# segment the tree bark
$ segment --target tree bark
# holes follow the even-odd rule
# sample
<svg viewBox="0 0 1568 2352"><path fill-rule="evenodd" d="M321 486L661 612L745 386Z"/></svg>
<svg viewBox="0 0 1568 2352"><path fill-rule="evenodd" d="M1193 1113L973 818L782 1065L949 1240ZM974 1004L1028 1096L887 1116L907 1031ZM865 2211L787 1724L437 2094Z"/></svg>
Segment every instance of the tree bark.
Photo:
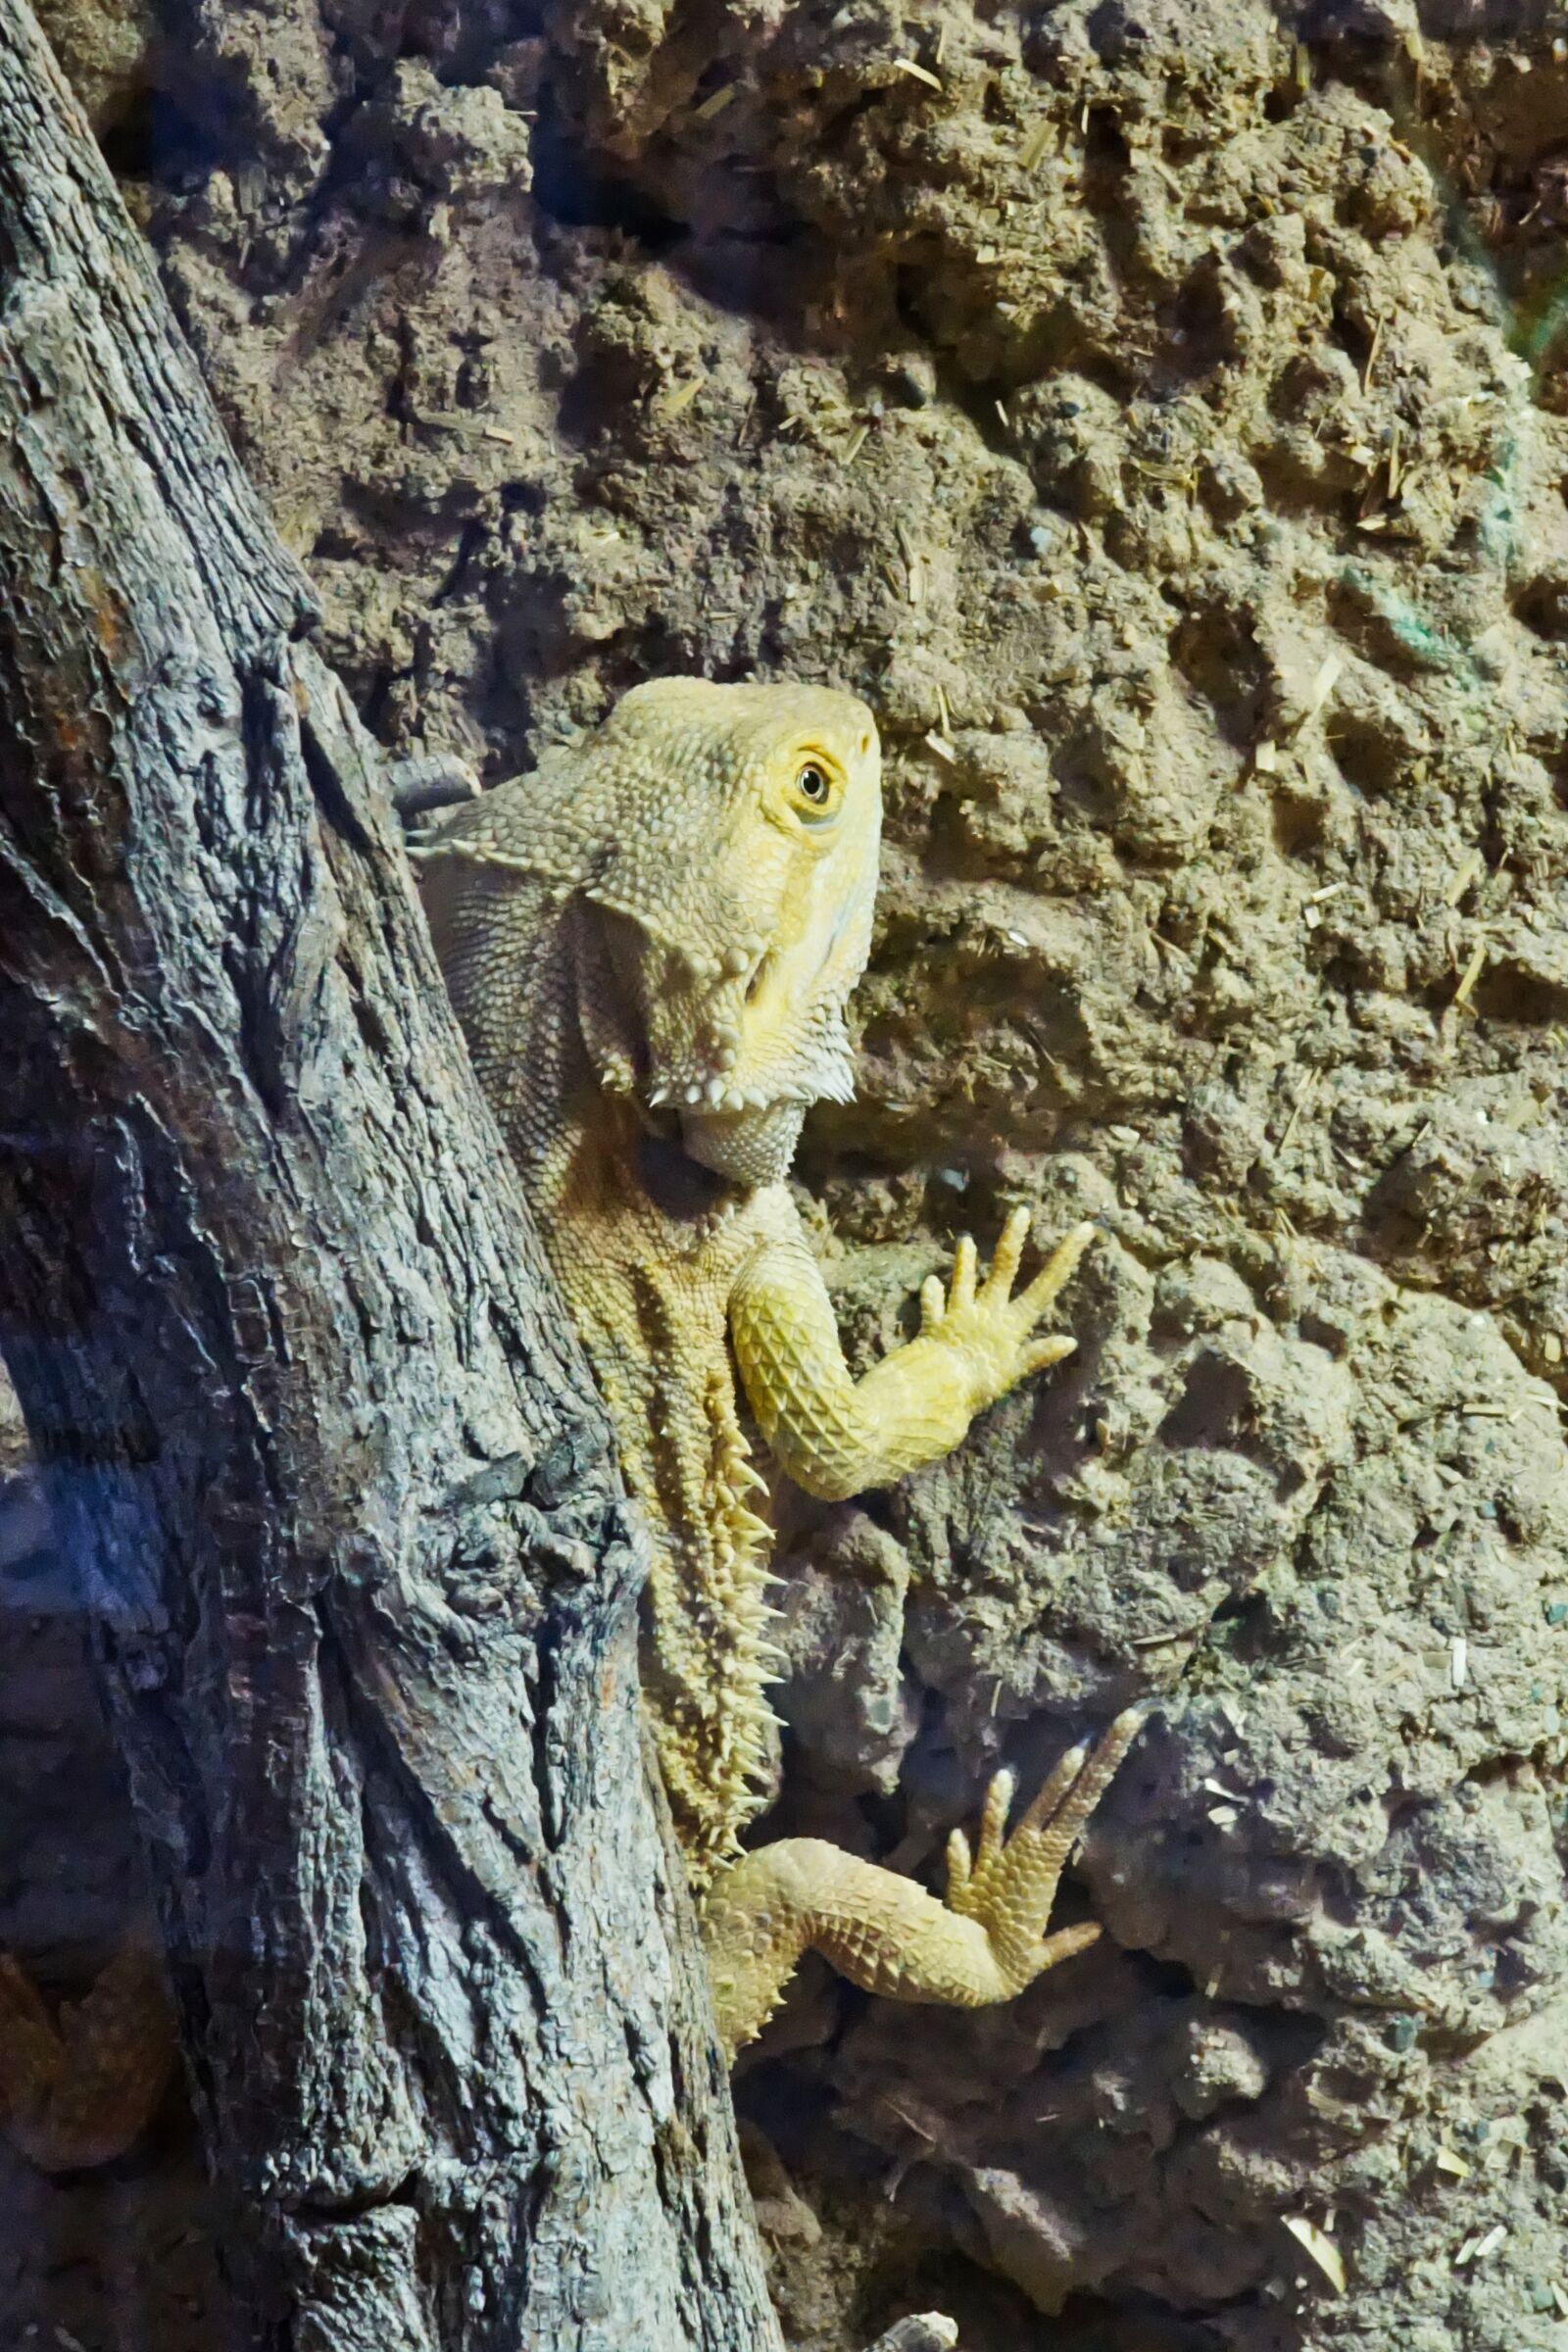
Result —
<svg viewBox="0 0 1568 2352"><path fill-rule="evenodd" d="M774 2346L686 1913L645 1776L634 1678L640 1556L603 1417L445 1003L372 746L311 644L312 593L245 483L104 165L25 6L0 0L0 1333L68 1544L98 1613L103 1689L130 1769L211 2160L240 2207L241 2281L257 2346L412 2352Z"/></svg>

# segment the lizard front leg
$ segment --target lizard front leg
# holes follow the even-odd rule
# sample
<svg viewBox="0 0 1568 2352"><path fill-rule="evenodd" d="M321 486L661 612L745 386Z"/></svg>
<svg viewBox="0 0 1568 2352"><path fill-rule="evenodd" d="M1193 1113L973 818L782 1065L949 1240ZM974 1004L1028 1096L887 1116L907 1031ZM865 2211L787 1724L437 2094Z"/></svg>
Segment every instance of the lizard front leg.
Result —
<svg viewBox="0 0 1568 2352"><path fill-rule="evenodd" d="M1088 1222L1069 1231L1036 1278L1015 1298L1012 1292L1031 1219L1023 1207L1008 1216L988 1278L980 1285L974 1244L966 1237L958 1244L949 1292L932 1276L922 1288L922 1332L856 1382L845 1361L827 1290L803 1235L787 1233L763 1243L740 1272L730 1298L730 1328L741 1376L763 1436L788 1475L813 1495L837 1500L889 1482L949 1451L963 1438L974 1416L1030 1374L1063 1359L1075 1347L1070 1337L1037 1336L1038 1326L1097 1232Z"/></svg>
<svg viewBox="0 0 1568 2352"><path fill-rule="evenodd" d="M987 1796L974 1856L959 1830L950 1838L947 1902L910 1881L815 1838L787 1838L742 1856L717 1876L704 1904L704 1934L719 2035L730 2058L765 2025L804 1951L814 1947L855 1984L891 1999L970 2008L1011 1999L1044 1971L1096 1940L1101 1931L1092 1922L1044 1936L1059 1875L1074 1843L1141 1727L1143 1711L1132 1708L1118 1717L1094 1750L1081 1745L1064 1756L1009 1836L1004 1831L1014 1784L1009 1773L996 1775Z"/></svg>

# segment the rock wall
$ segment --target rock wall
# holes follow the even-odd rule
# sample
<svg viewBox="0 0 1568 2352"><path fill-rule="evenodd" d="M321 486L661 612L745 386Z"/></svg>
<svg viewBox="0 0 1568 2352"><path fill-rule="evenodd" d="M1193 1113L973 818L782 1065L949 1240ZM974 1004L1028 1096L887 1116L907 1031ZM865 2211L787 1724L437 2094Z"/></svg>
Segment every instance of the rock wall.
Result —
<svg viewBox="0 0 1568 2352"><path fill-rule="evenodd" d="M650 672L808 677L854 687L876 709L888 757L889 842L857 1104L813 1121L801 1174L854 1350L865 1361L899 1336L917 1280L1027 1200L1042 1238L1087 1212L1104 1232L1063 1305L1079 1354L995 1412L954 1462L839 1511L779 1497L792 1659L781 1827L816 1830L923 1873L1004 1757L1030 1783L1061 1745L1146 1693L1157 1713L1090 1836L1067 1900L1108 1936L1006 2010L969 2018L888 2009L810 1970L739 2082L781 2305L801 2352L845 2352L905 2307L954 2310L968 2352L1035 2345L1125 2352L1558 2352L1568 2341L1561 2107L1568 2065L1568 1929L1563 1910L1568 1499L1558 1409L1568 1333L1568 43L1544 17L1371 0L1286 17L1250 0L1068 0L1020 11L957 0L575 0L553 7L186 0L92 99L240 449L327 602L327 649L391 749L456 751L499 780ZM99 1861L38 1863L18 1838L10 1940L71 1939L43 1897L99 1904ZM20 1822L42 1783L19 1757Z"/></svg>

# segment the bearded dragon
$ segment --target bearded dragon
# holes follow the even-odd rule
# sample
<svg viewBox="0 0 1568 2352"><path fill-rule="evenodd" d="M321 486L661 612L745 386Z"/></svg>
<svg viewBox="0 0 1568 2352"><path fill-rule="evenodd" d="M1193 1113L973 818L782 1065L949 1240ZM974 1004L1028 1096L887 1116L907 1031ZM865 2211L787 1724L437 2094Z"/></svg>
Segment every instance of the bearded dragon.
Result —
<svg viewBox="0 0 1568 2352"><path fill-rule="evenodd" d="M594 734L459 812L422 852L424 903L454 1005L612 1415L625 1476L654 1530L641 1676L659 1760L700 1912L720 2036L731 2055L765 2023L805 1949L814 1947L857 1984L896 1999L974 2006L1006 1999L1100 1933L1090 1924L1043 1936L1061 1865L1140 1726L1135 1710L1063 1759L1008 1836L1009 1775L991 1781L975 1849L953 1833L946 1898L819 1839L794 1838L743 1851L740 1835L764 1805L771 1745L768 1531L738 1409L735 1373L774 1461L811 1495L838 1499L889 1482L954 1448L979 1411L1075 1346L1038 1328L1096 1231L1079 1224L1015 1296L1029 1214L1012 1212L982 1283L972 1241L959 1242L948 1289L934 1275L922 1289L920 1334L857 1381L846 1364L828 1293L786 1183L808 1104L850 1099L855 1074L845 1012L869 954L881 813L879 743L870 710L852 695L797 685L724 686L685 677L648 682L625 695Z"/></svg>
<svg viewBox="0 0 1568 2352"><path fill-rule="evenodd" d="M947 1899L820 1839L794 1838L743 1851L740 1835L764 1805L771 1740L768 1540L737 1404L731 1352L760 1433L780 1466L811 1494L835 1499L890 1482L956 1446L979 1411L1075 1345L1037 1330L1095 1232L1080 1224L1014 1297L1030 1218L1014 1210L982 1283L972 1241L959 1242L950 1285L924 1285L920 1335L856 1382L845 1362L828 1295L785 1183L808 1104L853 1093L846 1006L869 954L880 824L880 753L870 710L849 695L797 686L725 686L675 678L633 689L588 740L461 810L424 854L423 898L457 1014L612 1414L626 1478L655 1533L642 1678L657 1749L701 1917L720 2038L730 2055L760 2031L806 1948L815 1947L857 1984L895 1999L974 2006L1006 1999L1100 1934L1093 1924L1044 1934L1062 1863L1140 1726L1136 1710L1063 1758L1008 1836L1011 1776L991 1781L974 1853L960 1831L949 1840ZM57 2027L16 1962L0 1957L0 2106L15 2143L49 2171L106 2162L128 2146L152 2115L173 2059L173 2019L154 1955L130 1946Z"/></svg>

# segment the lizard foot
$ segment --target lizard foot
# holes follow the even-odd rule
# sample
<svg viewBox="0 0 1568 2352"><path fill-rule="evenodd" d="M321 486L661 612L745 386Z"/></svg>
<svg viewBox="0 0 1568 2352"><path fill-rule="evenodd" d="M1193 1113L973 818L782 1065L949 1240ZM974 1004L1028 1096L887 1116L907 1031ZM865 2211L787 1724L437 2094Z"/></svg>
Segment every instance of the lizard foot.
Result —
<svg viewBox="0 0 1568 2352"><path fill-rule="evenodd" d="M1091 1815L1142 1727L1145 1711L1137 1707L1124 1711L1092 1749L1085 1743L1065 1753L1009 1834L1005 1826L1015 1788L1014 1776L1006 1770L995 1775L985 1799L974 1850L961 1829L953 1831L948 1843L947 1909L982 1928L1009 1998L1047 1969L1095 1941L1102 1931L1092 1922L1045 1935L1060 1873Z"/></svg>
<svg viewBox="0 0 1568 2352"><path fill-rule="evenodd" d="M1045 1935L1058 1877L1083 1828L1143 1724L1142 1709L1119 1716L1095 1748L1078 1747L1064 1756L1009 1836L1004 1834L1014 1782L1007 1772L996 1776L984 1805L976 1853L958 1831L949 1842L949 1893L944 1903L915 1882L814 1838L794 1838L749 1851L718 1873L704 1902L704 1931L720 2037L730 2057L761 2030L806 1948L815 1948L856 1984L891 1999L971 2008L1011 1999L1046 1970L1095 1941L1101 1930L1089 1923Z"/></svg>
<svg viewBox="0 0 1568 2352"><path fill-rule="evenodd" d="M1013 1288L1032 1221L1029 1209L1020 1206L1009 1213L999 1241L988 1276L980 1283L975 1244L967 1234L957 1243L948 1291L937 1276L928 1277L921 1290L921 1337L945 1343L962 1358L973 1386L973 1410L982 1409L1031 1374L1054 1364L1073 1352L1076 1343L1065 1335L1037 1336L1039 1323L1068 1280L1099 1229L1090 1221L1071 1228L1035 1278L1015 1298Z"/></svg>
<svg viewBox="0 0 1568 2352"><path fill-rule="evenodd" d="M160 1962L145 1944L130 1941L111 1961L81 2002L63 2005L53 2022L33 1982L10 1955L0 1955L0 2113L11 2141L41 2170L53 2173L105 2164L119 2156L136 2139L155 2112L172 2070L176 2048L174 2021Z"/></svg>

